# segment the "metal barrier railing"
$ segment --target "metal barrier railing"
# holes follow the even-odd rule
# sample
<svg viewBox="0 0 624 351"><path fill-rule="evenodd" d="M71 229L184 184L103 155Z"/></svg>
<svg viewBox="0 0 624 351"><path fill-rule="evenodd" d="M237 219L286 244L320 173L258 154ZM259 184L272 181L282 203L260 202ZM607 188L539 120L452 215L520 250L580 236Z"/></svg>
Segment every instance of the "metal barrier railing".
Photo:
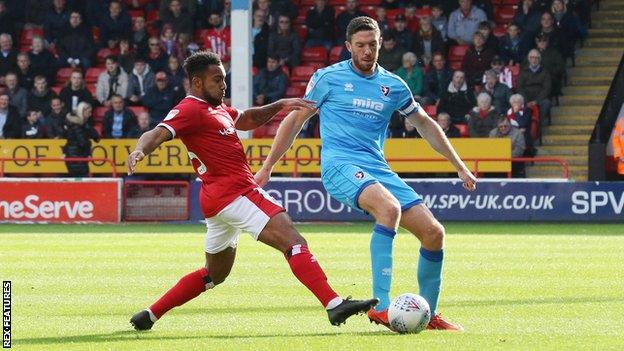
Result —
<svg viewBox="0 0 624 351"><path fill-rule="evenodd" d="M112 177L117 177L117 172L116 167L112 159L105 158L78 157L69 157L65 158L0 158L0 177L5 177L5 162L14 162L23 161L28 162L32 161L39 162L63 162L67 161L72 162L104 162L110 164L111 168L111 172Z"/></svg>

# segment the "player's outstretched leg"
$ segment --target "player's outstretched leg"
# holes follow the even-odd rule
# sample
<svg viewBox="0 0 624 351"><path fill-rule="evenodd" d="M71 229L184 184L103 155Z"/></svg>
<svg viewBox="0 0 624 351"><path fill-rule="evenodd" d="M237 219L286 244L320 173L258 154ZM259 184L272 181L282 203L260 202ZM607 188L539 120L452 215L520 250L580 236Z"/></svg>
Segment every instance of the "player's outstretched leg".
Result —
<svg viewBox="0 0 624 351"><path fill-rule="evenodd" d="M373 229L370 244L372 283L374 297L378 298L380 302L375 308L368 311L368 317L370 321L383 325L392 330L387 318L387 310L390 304L390 292L392 272L392 258L393 240L395 236L400 216L400 205L396 198L385 188L380 184L372 184L365 188L358 199L358 203L360 207L373 215L377 222Z"/></svg>
<svg viewBox="0 0 624 351"><path fill-rule="evenodd" d="M367 311L378 303L378 299L360 300L342 299L331 287L327 281L327 277L317 261L308 248L305 240L295 229L288 215L282 212L274 216L267 224L260 234L258 240L283 252L293 273L301 283L309 289L326 309L331 325L339 325L344 323L350 316Z"/></svg>
<svg viewBox="0 0 624 351"><path fill-rule="evenodd" d="M425 205L420 204L412 207L404 212L401 221L401 226L407 229L418 237L421 242L420 254L417 271L417 277L420 290L420 295L423 296L430 306L432 317L427 329L446 330L463 330L463 326L443 320L437 310L442 280L443 256L444 228L435 218Z"/></svg>
<svg viewBox="0 0 624 351"><path fill-rule="evenodd" d="M198 296L205 291L224 281L231 269L235 256L235 248L230 247L225 250L216 254L206 254L206 266L200 269L190 273L181 278L178 282L153 304L148 308L140 311L133 315L130 322L136 330L148 330L152 328L153 324L167 312L173 308L182 305ZM208 267L213 272L209 273Z"/></svg>

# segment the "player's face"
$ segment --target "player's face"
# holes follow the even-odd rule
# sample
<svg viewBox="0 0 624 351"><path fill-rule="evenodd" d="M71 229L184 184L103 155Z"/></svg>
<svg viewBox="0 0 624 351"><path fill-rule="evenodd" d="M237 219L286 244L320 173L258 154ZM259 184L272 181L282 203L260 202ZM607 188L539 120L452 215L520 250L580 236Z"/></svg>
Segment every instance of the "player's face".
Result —
<svg viewBox="0 0 624 351"><path fill-rule="evenodd" d="M226 74L223 65L210 65L206 73L201 81L202 85L201 89L204 100L215 106L221 105L223 103L223 99L225 95L225 90L227 86L225 82L225 78Z"/></svg>
<svg viewBox="0 0 624 351"><path fill-rule="evenodd" d="M380 38L379 34L372 30L360 31L352 35L351 41L346 42L347 49L348 49L352 56L354 66L363 73L366 74L371 73L374 69L377 62L380 45Z"/></svg>

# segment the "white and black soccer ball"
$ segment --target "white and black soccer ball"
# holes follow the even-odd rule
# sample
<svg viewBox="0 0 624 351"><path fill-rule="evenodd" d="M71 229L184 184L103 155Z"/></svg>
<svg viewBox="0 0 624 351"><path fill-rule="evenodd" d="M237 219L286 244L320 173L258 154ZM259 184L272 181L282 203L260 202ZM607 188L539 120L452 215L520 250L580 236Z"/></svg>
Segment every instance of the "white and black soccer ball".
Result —
<svg viewBox="0 0 624 351"><path fill-rule="evenodd" d="M431 315L430 306L422 296L410 293L405 293L395 298L391 303L388 310L388 319L391 326L397 333L418 333L425 329L430 321Z"/></svg>

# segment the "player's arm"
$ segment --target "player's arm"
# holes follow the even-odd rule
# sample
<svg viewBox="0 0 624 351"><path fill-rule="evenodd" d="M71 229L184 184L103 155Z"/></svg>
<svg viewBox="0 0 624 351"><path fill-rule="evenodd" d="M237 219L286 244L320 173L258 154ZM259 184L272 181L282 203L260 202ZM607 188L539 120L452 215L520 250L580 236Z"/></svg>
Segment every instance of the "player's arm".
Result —
<svg viewBox="0 0 624 351"><path fill-rule="evenodd" d="M266 123L274 117L279 112L283 110L288 112L290 111L302 109L309 109L314 108L313 102L299 98L289 98L287 99L281 99L272 103L262 106L250 108L244 111L240 117L237 120L235 125L236 129L244 131L254 129Z"/></svg>
<svg viewBox="0 0 624 351"><path fill-rule="evenodd" d="M164 142L173 138L172 133L164 127L157 126L157 127L143 134L138 141L134 151L129 154L127 162L128 170L128 175L132 175L135 171L137 163L143 159L144 157L152 152L160 145Z"/></svg>
<svg viewBox="0 0 624 351"><path fill-rule="evenodd" d="M445 157L455 167L464 186L468 190L474 190L476 187L476 179L460 158L438 124L431 118L428 115L420 105L415 111L407 116L408 121L416 128L421 136L426 139L433 149Z"/></svg>
<svg viewBox="0 0 624 351"><path fill-rule="evenodd" d="M256 173L255 178L256 182L261 186L263 186L269 181L271 173L275 164L280 160L285 153L290 147L301 130L306 121L317 112L317 108L304 108L291 112L281 123L275 137L270 151L261 169Z"/></svg>

